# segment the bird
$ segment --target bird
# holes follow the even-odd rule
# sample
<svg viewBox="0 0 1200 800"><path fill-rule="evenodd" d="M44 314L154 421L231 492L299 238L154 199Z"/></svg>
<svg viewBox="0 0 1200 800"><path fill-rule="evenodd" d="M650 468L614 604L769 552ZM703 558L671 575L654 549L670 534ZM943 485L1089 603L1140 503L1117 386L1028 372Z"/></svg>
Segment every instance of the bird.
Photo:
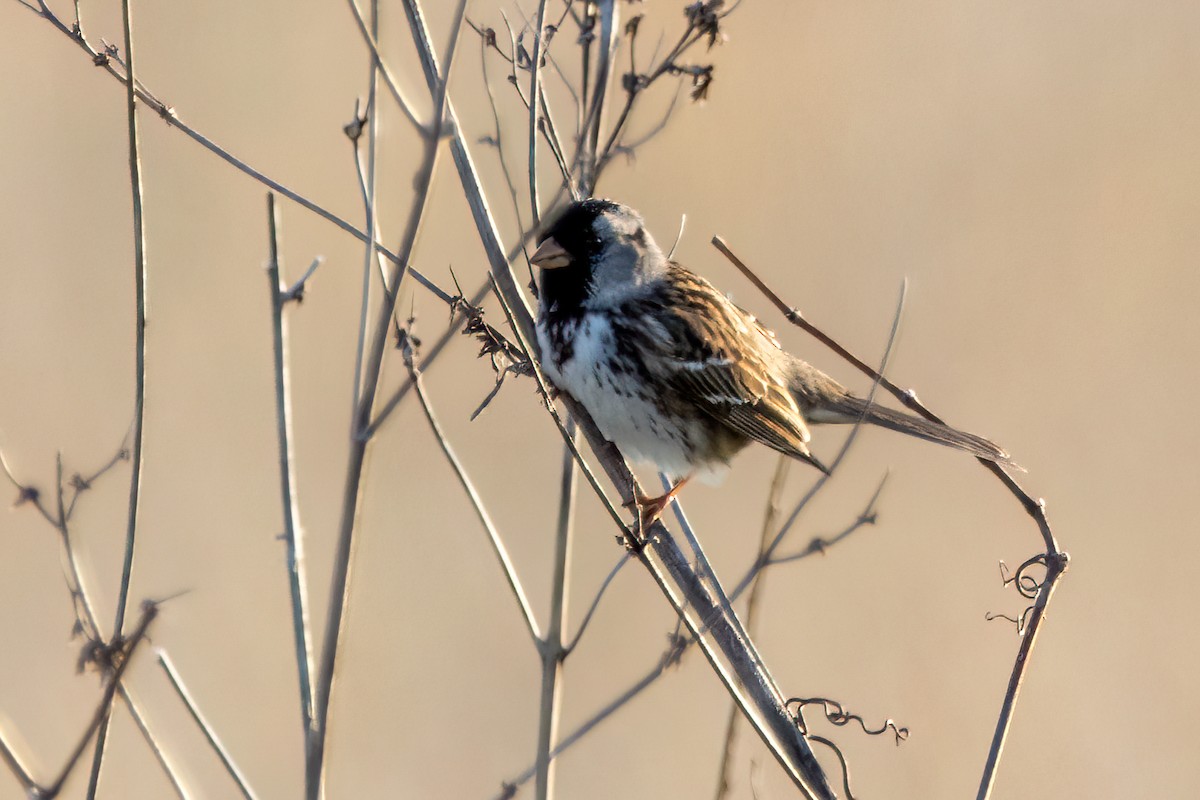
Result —
<svg viewBox="0 0 1200 800"><path fill-rule="evenodd" d="M868 402L806 362L782 349L773 332L704 279L662 253L636 210L608 199L591 198L570 203L544 230L529 261L540 270L537 334L542 371L555 388L572 396L592 418L602 435L631 460L651 463L674 484L659 497L636 496L634 501L643 520L654 520L693 476L713 484L722 478L735 454L754 441L829 473L828 468L810 451L811 425L866 422L1002 463L1012 463L1004 450L986 438Z"/></svg>

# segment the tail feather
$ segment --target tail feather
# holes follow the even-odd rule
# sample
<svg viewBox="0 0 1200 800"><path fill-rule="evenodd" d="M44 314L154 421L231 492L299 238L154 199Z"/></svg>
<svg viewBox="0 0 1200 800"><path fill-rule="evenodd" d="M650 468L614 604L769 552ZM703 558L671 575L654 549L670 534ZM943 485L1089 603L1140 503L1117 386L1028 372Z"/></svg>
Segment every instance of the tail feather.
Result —
<svg viewBox="0 0 1200 800"><path fill-rule="evenodd" d="M854 422L865 415L864 421L929 441L959 449L978 457L1016 467L1007 453L993 442L983 437L874 404L868 404L866 400L847 394L837 400L835 407L825 409L826 413L811 415L812 422Z"/></svg>

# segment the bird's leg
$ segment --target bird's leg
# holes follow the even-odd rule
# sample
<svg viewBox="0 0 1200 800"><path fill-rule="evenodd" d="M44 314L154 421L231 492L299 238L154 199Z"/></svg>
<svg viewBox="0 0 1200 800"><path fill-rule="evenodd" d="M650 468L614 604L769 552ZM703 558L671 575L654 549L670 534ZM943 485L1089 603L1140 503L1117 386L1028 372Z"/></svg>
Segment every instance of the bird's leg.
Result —
<svg viewBox="0 0 1200 800"><path fill-rule="evenodd" d="M649 497L636 490L634 500L626 503L626 507L634 506L637 510L643 527L650 525L660 516L676 495L689 480L691 476L686 476L680 480L666 493L657 497Z"/></svg>

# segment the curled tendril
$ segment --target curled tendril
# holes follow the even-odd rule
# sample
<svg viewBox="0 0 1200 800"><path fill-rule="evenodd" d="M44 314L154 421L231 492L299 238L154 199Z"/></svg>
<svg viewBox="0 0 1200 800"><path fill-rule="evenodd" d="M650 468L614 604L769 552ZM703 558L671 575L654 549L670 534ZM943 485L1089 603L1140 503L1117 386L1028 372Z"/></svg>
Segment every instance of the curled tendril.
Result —
<svg viewBox="0 0 1200 800"><path fill-rule="evenodd" d="M999 561L999 566L1003 585L1013 584L1019 593L1027 599L1034 600L1041 589L1045 580L1044 572L1040 579L1028 573L1029 569L1036 566L1041 567L1043 571L1047 570L1047 561L1045 553L1041 553L1029 558L1019 566L1015 572L1011 572L1003 560Z"/></svg>
<svg viewBox="0 0 1200 800"><path fill-rule="evenodd" d="M988 621L1000 619L1008 622L1014 625L1019 636L1023 636L1027 628L1027 622L1029 614L1033 611L1034 606L1030 605L1022 612L1019 618L1014 618L1006 614L1001 613L987 612L984 617Z"/></svg>
<svg viewBox="0 0 1200 800"><path fill-rule="evenodd" d="M909 737L909 730L905 727L898 726L892 718L887 718L879 729L870 729L861 716L847 711L838 701L819 697L815 698L790 698L786 704L796 704L796 721L802 732L807 736L807 726L803 717L803 710L805 706L818 704L822 706L822 711L829 722L839 727L844 726L853 721L858 722L864 733L871 736L881 735L889 731L893 732L897 746Z"/></svg>

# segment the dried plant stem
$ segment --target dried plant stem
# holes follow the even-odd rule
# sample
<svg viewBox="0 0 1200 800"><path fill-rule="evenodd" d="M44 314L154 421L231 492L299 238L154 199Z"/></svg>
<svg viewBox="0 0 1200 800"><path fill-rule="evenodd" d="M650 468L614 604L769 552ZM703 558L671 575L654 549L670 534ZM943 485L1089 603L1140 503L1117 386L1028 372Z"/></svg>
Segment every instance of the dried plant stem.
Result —
<svg viewBox="0 0 1200 800"><path fill-rule="evenodd" d="M123 682L118 688L118 692L135 725L138 729L180 800L188 800L190 795L167 754L149 727L144 714L125 682Z"/></svg>
<svg viewBox="0 0 1200 800"><path fill-rule="evenodd" d="M314 201L276 181L237 157L182 120L175 109L148 91L138 80L135 90L137 98L147 104L168 126L179 130L206 149L239 171L336 226L365 244L370 244L371 240L366 233ZM123 84L127 82L125 72L113 65L122 63L115 55L99 51L87 40L75 33L44 4L38 10L38 14L80 47L98 66ZM409 266L406 273L447 304L452 298L418 270ZM400 255L377 243L373 246L380 256L397 265L403 261Z"/></svg>
<svg viewBox="0 0 1200 800"><path fill-rule="evenodd" d="M427 136L431 134L431 128L426 126L417 118L412 110L411 104L403 93L390 71L386 69L378 49L377 39L378 31L377 25L378 18L375 12L376 4L372 5L373 10L371 26L369 30L356 0L347 0L361 34L368 44L373 60L373 71L380 71L397 105L405 116L417 130Z"/></svg>
<svg viewBox="0 0 1200 800"><path fill-rule="evenodd" d="M211 726L203 716L167 653L160 649L157 653L157 660L172 686L214 751L246 800L255 800L256 795Z"/></svg>
<svg viewBox="0 0 1200 800"><path fill-rule="evenodd" d="M684 653L696 643L696 639L690 637L672 643L649 670L631 686L561 739L551 753L551 758L556 758L627 704L638 697L664 675L672 664L677 663ZM531 765L520 774L505 783L505 787L516 788L533 779L535 765ZM878 496L878 488L864 511L847 529L859 527L863 518L870 516L870 510ZM748 587L731 591L730 598L732 602L737 602ZM846 536L837 536L829 542L830 547L843 540ZM767 569L760 566L760 559L756 559L753 570ZM734 717L739 714L738 706L734 704ZM766 566L773 566L780 561L771 561ZM505 795L500 795L496 800L501 800ZM811 552L823 552L820 548Z"/></svg>
<svg viewBox="0 0 1200 800"><path fill-rule="evenodd" d="M288 580L302 723L305 739L311 734L313 712L311 632L307 606L307 587L302 539L299 524L299 510L295 494L295 467L291 444L293 439L290 383L288 367L288 345L287 322L283 313L285 302L279 254L278 214L273 193L268 193L269 257L267 271L271 303L275 396L281 502L283 522L283 537L286 549Z"/></svg>
<svg viewBox="0 0 1200 800"><path fill-rule="evenodd" d="M779 513L779 505L791 461L787 456L780 454L777 465L768 494L767 505L760 534L759 552L760 557L767 544ZM737 723L739 718L738 710L735 705L731 705L726 725L718 775L715 800L725 800L729 794L733 751L736 740ZM745 625L748 631L753 635L757 617L758 603L763 583L762 574L752 583L747 603Z"/></svg>
<svg viewBox="0 0 1200 800"><path fill-rule="evenodd" d="M576 491L576 464L572 449L564 446L559 514L556 532L551 592L550 618L546 637L541 646L542 672L538 737L536 755L536 800L548 800L552 795L554 765L550 757L551 749L557 734L562 689L561 672L567 651L563 644L563 628L567 607L567 578ZM577 430L573 421L568 420L567 431L570 438L575 439Z"/></svg>
<svg viewBox="0 0 1200 800"><path fill-rule="evenodd" d="M315 695L314 729L309 741L306 778L308 800L319 800L328 726L328 712L338 648L345 617L355 530L361 503L362 480L369 439L364 436L369 427L380 380L392 315L403 278L423 220L435 170L444 121L448 115L448 86L466 1L460 0L444 71L436 74L429 83L435 111L432 135L426 138L423 158L415 180L413 200L401 239L400 254L387 281L371 341L369 354L363 373L363 385L358 406L354 411L350 434L350 450L331 580L330 598Z"/></svg>
<svg viewBox="0 0 1200 800"><path fill-rule="evenodd" d="M527 629L535 645L540 646L542 639L534 613L506 548L473 484L446 437L425 392L420 368L410 359L410 381L416 392L420 404L433 434L470 501L475 512L489 538L490 543L504 573L507 583L517 602Z"/></svg>
<svg viewBox="0 0 1200 800"><path fill-rule="evenodd" d="M135 388L134 411L131 435L132 445L131 459L132 463L123 565L113 628L113 638L119 638L122 634L132 574L140 499L145 393L146 264L137 106L130 0L122 0L122 15L125 52L125 68L129 169L131 189L134 242L135 326ZM88 800L95 797L105 749L110 718L109 710L105 710L99 720L88 792Z"/></svg>
<svg viewBox="0 0 1200 800"><path fill-rule="evenodd" d="M146 264L139 141L133 61L130 0L122 0L122 7L127 73L127 112L129 167L132 195L134 243L135 327L135 407L132 431L132 467L124 560L114 625L114 635L121 636L131 580L140 498L145 390Z"/></svg>
<svg viewBox="0 0 1200 800"><path fill-rule="evenodd" d="M0 760L3 760L28 795L32 795L32 790L36 789L37 784L29 771L9 744L5 740L0 730Z"/></svg>
<svg viewBox="0 0 1200 800"><path fill-rule="evenodd" d="M45 788L38 790L35 796L41 800L49 800L57 796L82 755L93 735L98 733L109 718L113 699L123 676L139 645L145 638L149 626L158 614L158 607L156 603L148 602L143 604L142 615L135 629L124 643L122 656L117 660L115 668L108 679L102 699L95 712L91 722L86 729L54 782Z"/></svg>
<svg viewBox="0 0 1200 800"><path fill-rule="evenodd" d="M37 494L30 494L31 488L17 480L2 452L0 452L0 467L14 486L39 513L59 534L67 568L65 582L72 599L78 629L91 642L101 644L106 642L79 565L70 531L70 521L81 493L90 488L117 464L128 457L124 441L115 454L106 464L87 476L76 476L73 482L74 491L69 501L66 501L62 453L56 454L55 514L50 512ZM117 689L133 720L177 793L186 798L186 791L165 753L153 734L129 689L122 683ZM93 785L98 778L97 771L90 780Z"/></svg>
<svg viewBox="0 0 1200 800"><path fill-rule="evenodd" d="M619 559L602 582L581 621L578 629L571 640L566 646L566 655L570 654L578 644L581 639L607 590L617 575L622 569L631 560L632 552L627 550Z"/></svg>
<svg viewBox="0 0 1200 800"><path fill-rule="evenodd" d="M600 29L596 75L594 80L592 102L587 112L583 126L579 156L582 173L581 184L583 194L589 196L594 192L599 173L599 140L605 117L608 87L615 60L620 30L620 7L617 0L600 0L597 4Z"/></svg>
<svg viewBox="0 0 1200 800"><path fill-rule="evenodd" d="M530 67L530 91L528 102L529 131L528 136L528 169L529 191L533 225L537 227L540 223L540 216L537 161L538 126L541 92L540 82L541 64L544 58L545 20L546 0L539 0L533 47L532 61Z"/></svg>
<svg viewBox="0 0 1200 800"><path fill-rule="evenodd" d="M1066 553L1059 553L1057 558L1047 560L1047 574L1042 583L1027 622L1009 680L977 795L977 800L986 800L991 796L999 763L1010 727L1017 700L1047 608L1054 591L1067 567L1068 557Z"/></svg>
<svg viewBox="0 0 1200 800"><path fill-rule="evenodd" d="M1044 501L1034 499L998 463L985 459L977 459L985 468L992 472L1018 501L1034 521L1045 547L1045 553L1041 558L1047 574L1040 584L1022 638L999 715L977 796L977 800L986 800L991 794L999 762L1011 722L1020 688L1029 667L1034 646L1050 600L1069 563L1069 555L1059 548L1046 516ZM734 254L719 235L711 242L737 268L794 324L808 332L874 380L910 409L931 421L944 424L943 420L920 402L914 391L901 389L875 371L822 331L804 319L798 310L789 306Z"/></svg>

